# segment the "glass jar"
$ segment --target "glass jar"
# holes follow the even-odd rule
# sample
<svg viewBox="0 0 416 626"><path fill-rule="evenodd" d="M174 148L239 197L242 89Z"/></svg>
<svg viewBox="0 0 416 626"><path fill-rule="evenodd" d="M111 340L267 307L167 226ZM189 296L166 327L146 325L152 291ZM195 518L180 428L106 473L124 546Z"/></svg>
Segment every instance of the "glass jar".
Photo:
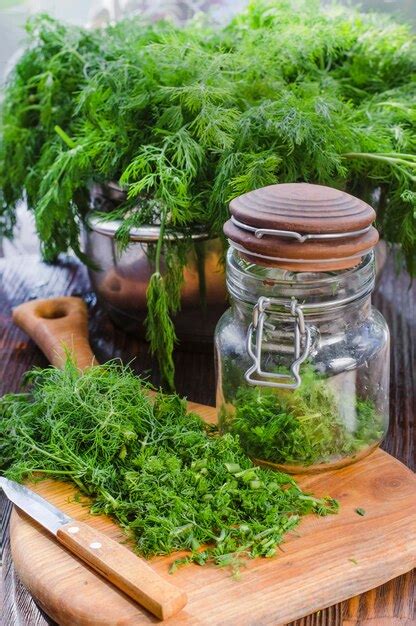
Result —
<svg viewBox="0 0 416 626"><path fill-rule="evenodd" d="M389 388L389 331L383 316L371 306L371 293L374 287L375 271L373 251L368 252L352 268L322 271L295 271L255 262L232 241L227 258L227 284L232 303L217 325L215 340L218 419L221 431L237 434L246 453L258 463L291 472L309 472L342 467L370 453L382 440L388 428Z"/></svg>

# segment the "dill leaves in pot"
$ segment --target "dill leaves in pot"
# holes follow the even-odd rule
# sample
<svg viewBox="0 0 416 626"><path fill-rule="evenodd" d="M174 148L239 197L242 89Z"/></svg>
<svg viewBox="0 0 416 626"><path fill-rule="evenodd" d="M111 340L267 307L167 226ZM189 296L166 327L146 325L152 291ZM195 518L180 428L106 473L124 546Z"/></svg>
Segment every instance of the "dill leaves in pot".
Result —
<svg viewBox="0 0 416 626"><path fill-rule="evenodd" d="M34 474L70 481L92 499L91 512L109 514L134 538L138 552L145 556L169 554L178 550L190 551L184 562L208 562L235 567L245 558L274 555L286 532L295 528L304 514L326 515L337 511L338 503L330 498L316 498L303 492L291 476L255 466L242 451L238 438L230 434L221 437L215 428L206 424L195 414L187 413L185 401L177 396L159 393L153 401L147 394L147 386L127 368L115 362L93 367L82 373L69 360L62 371L54 368L32 370L28 377L31 387L26 394L5 395L0 404L0 467L7 476L20 481Z"/></svg>

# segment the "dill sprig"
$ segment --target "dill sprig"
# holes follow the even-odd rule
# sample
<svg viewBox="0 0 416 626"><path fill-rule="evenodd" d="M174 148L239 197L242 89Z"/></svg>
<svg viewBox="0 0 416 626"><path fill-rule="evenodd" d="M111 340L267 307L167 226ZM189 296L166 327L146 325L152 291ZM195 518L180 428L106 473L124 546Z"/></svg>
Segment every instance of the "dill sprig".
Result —
<svg viewBox="0 0 416 626"><path fill-rule="evenodd" d="M200 564L210 561L237 569L244 559L259 556L272 557L286 534L298 525L302 516L311 513L326 515L337 511L338 503L330 498L318 498L303 492L292 477L282 473L256 467L243 452L237 437L231 435L219 436L217 430L186 410L186 402L177 396L159 393L153 401L147 394L148 387L127 368L115 362L89 368L81 373L69 359L63 370L52 368L34 370L26 377L32 388L25 394L8 394L0 400L0 469L9 477L20 481L35 475L71 481L92 500L91 512L110 514L134 539L138 552L146 556L169 554L178 550L188 550L188 556L179 563L194 561Z"/></svg>
<svg viewBox="0 0 416 626"><path fill-rule="evenodd" d="M150 343L151 347L152 353L157 354L162 374L166 382L170 389L174 389L174 374L173 351L176 340L175 330L170 316L171 306L168 297L168 293L165 279L159 272L155 272L150 278L147 290L147 305L148 309L146 321L147 332L146 337Z"/></svg>

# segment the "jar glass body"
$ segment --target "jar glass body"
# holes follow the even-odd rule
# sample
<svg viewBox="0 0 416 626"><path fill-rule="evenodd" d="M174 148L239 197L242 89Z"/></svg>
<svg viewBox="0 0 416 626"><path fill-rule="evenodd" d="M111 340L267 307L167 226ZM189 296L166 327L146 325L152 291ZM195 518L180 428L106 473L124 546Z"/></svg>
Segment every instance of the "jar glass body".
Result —
<svg viewBox="0 0 416 626"><path fill-rule="evenodd" d="M246 453L257 462L293 472L315 471L347 465L372 451L383 439L388 427L389 359L389 331L381 314L371 306L371 294L374 284L374 258L371 252L353 269L335 272L295 272L261 266L248 261L234 248L230 248L227 259L227 283L231 298L231 308L227 310L218 323L215 336L217 379L217 412L221 431L237 434ZM260 336L259 314L261 318L262 331Z"/></svg>

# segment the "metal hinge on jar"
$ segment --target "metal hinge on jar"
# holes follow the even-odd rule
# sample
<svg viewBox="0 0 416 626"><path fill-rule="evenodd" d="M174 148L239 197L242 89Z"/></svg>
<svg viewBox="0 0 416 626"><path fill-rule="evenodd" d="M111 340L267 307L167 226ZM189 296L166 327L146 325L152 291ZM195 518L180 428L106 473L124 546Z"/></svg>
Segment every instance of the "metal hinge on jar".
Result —
<svg viewBox="0 0 416 626"><path fill-rule="evenodd" d="M301 381L299 370L301 365L307 358L311 350L312 338L311 328L305 324L302 307L295 298L290 301L270 298L261 296L253 310L253 320L248 329L247 338L247 350L254 363L245 373L245 380L251 385L279 388L292 389L299 388ZM262 370L261 360L264 330L264 326L267 322L267 311L272 305L289 308L294 324L294 359L290 366L290 374L285 374L274 372L267 372Z"/></svg>

